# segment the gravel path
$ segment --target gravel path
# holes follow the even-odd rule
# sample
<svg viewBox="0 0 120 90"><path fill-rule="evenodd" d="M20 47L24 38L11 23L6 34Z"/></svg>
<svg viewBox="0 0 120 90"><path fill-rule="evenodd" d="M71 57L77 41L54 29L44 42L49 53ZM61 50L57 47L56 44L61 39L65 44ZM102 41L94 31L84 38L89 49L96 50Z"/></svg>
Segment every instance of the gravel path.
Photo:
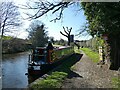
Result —
<svg viewBox="0 0 120 90"><path fill-rule="evenodd" d="M116 71L109 70L107 65L102 65L104 66L97 65L97 64L92 62L88 57L88 56L85 55L84 52L81 51L81 52L83 55L80 61L78 62L74 65L74 70L72 71L79 75L76 76L71 78L68 78L72 75L68 75L70 76L63 82L63 84L62 88L111 88L113 87L111 83L111 81L112 77L116 77L118 74L118 72Z"/></svg>

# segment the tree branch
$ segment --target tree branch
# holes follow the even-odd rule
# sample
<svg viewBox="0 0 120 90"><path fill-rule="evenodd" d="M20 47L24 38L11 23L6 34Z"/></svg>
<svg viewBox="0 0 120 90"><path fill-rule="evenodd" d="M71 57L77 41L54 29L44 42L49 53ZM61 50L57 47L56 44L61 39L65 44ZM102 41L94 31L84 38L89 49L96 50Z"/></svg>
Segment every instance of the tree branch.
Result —
<svg viewBox="0 0 120 90"><path fill-rule="evenodd" d="M68 35L69 34L65 29L63 26L64 32ZM68 28L68 27L67 26L67 28Z"/></svg>
<svg viewBox="0 0 120 90"><path fill-rule="evenodd" d="M64 36L68 38L69 37L60 31L60 33Z"/></svg>
<svg viewBox="0 0 120 90"><path fill-rule="evenodd" d="M38 6L35 6L33 7L28 4L26 5L22 5L27 9L34 9L38 11L33 15L28 14L26 14L30 17L26 19L36 19L41 17L46 14L50 11L52 11L52 15L53 14L57 12L60 11L59 14L59 16L52 20L50 20L56 22L56 20L60 20L61 19L63 14L63 10L69 6L70 5L74 3L75 2L61 2L63 1L56 3L58 4L54 4L48 1L45 1L39 0L39 2L33 2Z"/></svg>

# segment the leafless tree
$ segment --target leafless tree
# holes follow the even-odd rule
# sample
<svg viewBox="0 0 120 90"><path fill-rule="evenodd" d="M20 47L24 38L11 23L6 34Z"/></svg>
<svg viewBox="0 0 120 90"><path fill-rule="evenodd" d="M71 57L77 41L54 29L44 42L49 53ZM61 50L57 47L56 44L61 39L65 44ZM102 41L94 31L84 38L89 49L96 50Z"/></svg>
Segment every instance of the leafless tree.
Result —
<svg viewBox="0 0 120 90"><path fill-rule="evenodd" d="M63 36L67 37L68 41L68 45L70 45L70 44L71 39L70 41L71 36L70 38L71 33L70 35L72 28L72 26L69 30L67 26L66 28L68 29L66 31L64 26L63 28L65 33L64 35L64 33L60 31L60 32Z"/></svg>
<svg viewBox="0 0 120 90"><path fill-rule="evenodd" d="M18 7L16 6L15 5L13 2L1 2L0 5L0 26L1 38L5 33L6 32L13 32L13 29L17 28L16 27L16 26L20 26L21 25L20 18L20 14L18 10Z"/></svg>
<svg viewBox="0 0 120 90"><path fill-rule="evenodd" d="M26 9L30 9L35 11L35 14L31 15L33 14L27 13L27 14L29 17L29 19L36 19L41 17L49 12L53 12L51 13L54 14L58 12L59 13L58 17L57 17L50 21L52 21L56 22L56 21L61 19L63 15L63 12L65 8L69 8L67 7L69 6L75 3L76 2L72 2L72 0L71 0L68 2L69 1L66 2L62 0L60 1L61 0L56 1L54 0L50 2L50 0L38 0L38 2L33 2L32 4L28 3L26 5L22 5L22 7L20 8ZM31 0L30 2L32 2Z"/></svg>

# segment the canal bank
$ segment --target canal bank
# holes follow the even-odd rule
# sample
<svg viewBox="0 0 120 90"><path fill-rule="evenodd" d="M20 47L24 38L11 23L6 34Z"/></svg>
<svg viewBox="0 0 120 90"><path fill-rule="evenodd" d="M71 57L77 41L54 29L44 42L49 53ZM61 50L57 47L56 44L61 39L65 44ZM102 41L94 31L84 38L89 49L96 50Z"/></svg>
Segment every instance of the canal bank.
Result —
<svg viewBox="0 0 120 90"><path fill-rule="evenodd" d="M68 77L69 74L74 75L78 75L76 73L72 72L71 68L72 70L73 67L72 66L79 61L82 56L81 54L76 54L78 53L74 54L68 57L63 59L64 60L63 63L58 66L49 72L38 79L34 81L34 82L29 85L29 89L33 90L37 90L41 88L60 88L61 87L63 82L66 77Z"/></svg>
<svg viewBox="0 0 120 90"><path fill-rule="evenodd" d="M23 52L21 53L11 54L7 54L3 55L2 62L2 88L26 88L28 85L28 77L24 74L27 73L28 63L28 56L29 52Z"/></svg>

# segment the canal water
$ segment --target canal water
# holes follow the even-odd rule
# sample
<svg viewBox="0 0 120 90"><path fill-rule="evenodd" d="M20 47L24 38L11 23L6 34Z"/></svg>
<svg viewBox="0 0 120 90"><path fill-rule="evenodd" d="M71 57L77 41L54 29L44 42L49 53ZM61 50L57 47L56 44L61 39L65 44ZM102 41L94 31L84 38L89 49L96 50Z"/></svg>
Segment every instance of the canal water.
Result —
<svg viewBox="0 0 120 90"><path fill-rule="evenodd" d="M21 52L23 53L12 54L6 55L4 56L3 54L2 65L2 88L26 88L28 84L28 79L27 75L24 74L28 72L27 71L28 65L27 66L28 60L28 56L29 52Z"/></svg>

